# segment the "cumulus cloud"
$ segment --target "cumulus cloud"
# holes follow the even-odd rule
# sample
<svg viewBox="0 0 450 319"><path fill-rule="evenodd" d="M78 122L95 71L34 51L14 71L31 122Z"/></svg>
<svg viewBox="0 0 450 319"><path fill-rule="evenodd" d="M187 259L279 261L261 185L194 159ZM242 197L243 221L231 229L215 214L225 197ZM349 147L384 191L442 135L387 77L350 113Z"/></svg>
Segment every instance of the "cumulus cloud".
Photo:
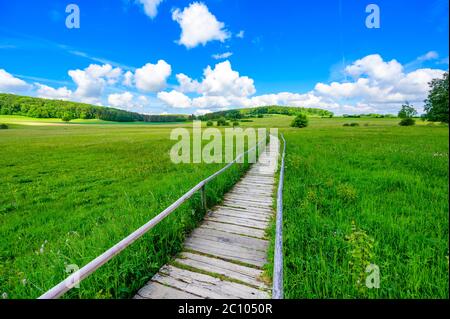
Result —
<svg viewBox="0 0 450 319"><path fill-rule="evenodd" d="M133 84L133 73L130 71L128 71L124 74L124 78L122 84L126 86L131 87Z"/></svg>
<svg viewBox="0 0 450 319"><path fill-rule="evenodd" d="M137 2L143 6L145 14L152 19L155 18L158 12L158 7L163 0L136 0Z"/></svg>
<svg viewBox="0 0 450 319"><path fill-rule="evenodd" d="M202 94L206 96L230 96L245 97L254 94L256 91L254 84L254 80L246 76L240 76L239 72L232 69L231 63L228 60L217 64L212 69L210 65L203 71L203 78L201 82L194 80L183 74L176 75L180 85L180 90L184 92L194 92Z"/></svg>
<svg viewBox="0 0 450 319"><path fill-rule="evenodd" d="M184 94L178 91L174 90L173 90L169 92L158 92L157 97L167 105L174 108L189 108L192 106L192 102L190 98Z"/></svg>
<svg viewBox="0 0 450 319"><path fill-rule="evenodd" d="M382 57L378 54L373 54L365 57L356 61L352 64L346 67L345 71L349 75L356 77L363 75L367 76L374 81L384 82L394 82L398 80L402 76L403 72L403 66L399 62L394 59L388 62L383 61Z"/></svg>
<svg viewBox="0 0 450 319"><path fill-rule="evenodd" d="M211 13L206 5L200 2L192 3L182 11L178 9L173 10L172 15L172 19L180 25L181 29L181 35L178 43L185 46L187 48L194 48L200 44L205 45L210 41L217 40L223 42L231 36L229 32L225 28L224 23L217 20L215 16Z"/></svg>
<svg viewBox="0 0 450 319"><path fill-rule="evenodd" d="M88 103L98 104L103 93L106 84L112 85L117 83L122 73L121 68L114 68L109 64L102 65L92 64L83 70L78 69L76 70L70 70L68 73L77 86L77 88L74 93L74 97L79 100Z"/></svg>
<svg viewBox="0 0 450 319"><path fill-rule="evenodd" d="M425 54L417 58L417 60L421 61L425 61L434 60L439 58L439 54L435 51L430 51Z"/></svg>
<svg viewBox="0 0 450 319"><path fill-rule="evenodd" d="M9 93L14 93L24 91L30 88L30 85L28 84L24 81L14 76L3 69L0 69L0 92Z"/></svg>
<svg viewBox="0 0 450 319"><path fill-rule="evenodd" d="M57 89L54 88L43 84L37 83L35 83L37 89L36 93L38 97L50 99L64 100L68 100L71 99L73 92L66 87L57 88Z"/></svg>
<svg viewBox="0 0 450 319"><path fill-rule="evenodd" d="M147 97L141 95L137 97L133 94L127 91L128 92L110 94L108 97L108 104L112 107L128 110L132 110L141 109L146 106L147 106L149 102Z"/></svg>
<svg viewBox="0 0 450 319"><path fill-rule="evenodd" d="M197 116L208 114L208 113L212 113L213 111L206 109L199 109L201 110L196 110L195 113L195 115L199 115Z"/></svg>
<svg viewBox="0 0 450 319"><path fill-rule="evenodd" d="M239 31L236 35L237 38L242 38L240 39L244 38L245 34L244 30L240 30L242 31Z"/></svg>
<svg viewBox="0 0 450 319"><path fill-rule="evenodd" d="M228 60L217 64L213 70L209 65L204 71L204 78L202 82L201 92L206 95L212 95L216 96L220 95L229 96L240 96L242 97L252 95L256 92L254 84L254 80L246 76L242 76L236 71L232 70L231 64Z"/></svg>
<svg viewBox="0 0 450 319"><path fill-rule="evenodd" d="M354 77L354 80L350 82L333 82L329 84L319 83L315 86L315 94L320 96L327 97L339 102L350 100L355 102L356 106L366 105L381 112L386 111L392 112L403 102L408 101L416 104L419 108L423 105L423 101L426 97L429 89L428 84L432 79L442 77L444 70L426 68L420 69L410 72L404 72L404 68L397 60L384 61L380 55L375 54L356 61L345 69L347 74ZM429 54L428 58L435 58L435 54Z"/></svg>
<svg viewBox="0 0 450 319"><path fill-rule="evenodd" d="M435 51L430 51L418 57L413 61L404 65L406 70L411 70L416 69L420 67L426 62L431 61L436 61L439 65L439 54Z"/></svg>
<svg viewBox="0 0 450 319"><path fill-rule="evenodd" d="M178 90L185 93L197 93L206 96L226 96L243 97L253 95L256 91L254 84L254 80L246 76L242 76L236 71L232 69L231 63L228 60L217 64L212 69L210 65L204 69L202 81L195 80L186 75L181 73L176 75L179 85Z"/></svg>
<svg viewBox="0 0 450 319"><path fill-rule="evenodd" d="M141 68L136 70L134 76L134 80L137 88L144 92L156 92L165 88L167 84L167 80L170 75L172 71L171 67L168 63L163 60L160 60L155 64L148 63Z"/></svg>
<svg viewBox="0 0 450 319"><path fill-rule="evenodd" d="M223 52L225 53L217 54L213 54L212 57L213 58L217 60L224 59L226 59L232 56L234 54L231 52Z"/></svg>

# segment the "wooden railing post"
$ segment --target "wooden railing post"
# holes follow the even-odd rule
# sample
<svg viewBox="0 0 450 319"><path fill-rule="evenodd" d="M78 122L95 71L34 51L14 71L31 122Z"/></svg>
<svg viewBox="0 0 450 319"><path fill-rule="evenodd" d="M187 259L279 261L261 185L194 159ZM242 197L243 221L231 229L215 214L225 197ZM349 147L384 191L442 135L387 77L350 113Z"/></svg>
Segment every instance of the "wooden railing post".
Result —
<svg viewBox="0 0 450 319"><path fill-rule="evenodd" d="M206 211L207 213L207 209L206 194L206 183L201 189L201 197L202 207L205 213Z"/></svg>

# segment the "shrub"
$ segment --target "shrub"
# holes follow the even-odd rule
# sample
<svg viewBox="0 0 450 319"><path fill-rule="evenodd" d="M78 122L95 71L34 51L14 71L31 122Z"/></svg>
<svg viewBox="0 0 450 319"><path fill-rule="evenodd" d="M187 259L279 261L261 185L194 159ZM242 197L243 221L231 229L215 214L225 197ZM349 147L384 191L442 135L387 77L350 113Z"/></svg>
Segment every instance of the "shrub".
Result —
<svg viewBox="0 0 450 319"><path fill-rule="evenodd" d="M207 121L207 124L206 124L208 127L213 126L213 122L211 121Z"/></svg>
<svg viewBox="0 0 450 319"><path fill-rule="evenodd" d="M403 119L407 118L411 118L417 115L417 112L412 105L409 104L409 102L406 102L402 107L398 114L398 117Z"/></svg>
<svg viewBox="0 0 450 319"><path fill-rule="evenodd" d="M257 118L258 117L259 118L263 118L265 116L262 114L258 114Z"/></svg>
<svg viewBox="0 0 450 319"><path fill-rule="evenodd" d="M415 125L415 120L411 118L404 118L404 120L403 118L399 124L401 126L411 126Z"/></svg>
<svg viewBox="0 0 450 319"><path fill-rule="evenodd" d="M344 124L343 125L343 126L348 127L355 127L360 126L359 123L346 123Z"/></svg>
<svg viewBox="0 0 450 319"><path fill-rule="evenodd" d="M68 112L64 113L64 114L61 119L63 120L61 121L68 122L73 119L73 116L69 113Z"/></svg>
<svg viewBox="0 0 450 319"><path fill-rule="evenodd" d="M229 126L229 121L228 123L224 117L220 117L222 118L219 118L217 122L217 126Z"/></svg>
<svg viewBox="0 0 450 319"><path fill-rule="evenodd" d="M0 124L0 129L8 129L8 125L4 124Z"/></svg>
<svg viewBox="0 0 450 319"><path fill-rule="evenodd" d="M352 186L348 184L339 184L337 188L337 196L343 200L345 202L354 202L357 198L357 190Z"/></svg>
<svg viewBox="0 0 450 319"><path fill-rule="evenodd" d="M349 262L349 266L354 283L358 291L363 294L367 291L365 284L367 275L366 270L367 268L372 262L375 257L374 250L375 240L363 230L357 227L354 221L352 221L351 229L351 233L345 237L348 244L348 250L350 259Z"/></svg>
<svg viewBox="0 0 450 319"><path fill-rule="evenodd" d="M292 127L303 128L308 126L308 119L306 115L307 114L299 114L293 121L291 125Z"/></svg>
<svg viewBox="0 0 450 319"><path fill-rule="evenodd" d="M235 127L239 126L239 122L235 121L234 123L233 121L233 127Z"/></svg>

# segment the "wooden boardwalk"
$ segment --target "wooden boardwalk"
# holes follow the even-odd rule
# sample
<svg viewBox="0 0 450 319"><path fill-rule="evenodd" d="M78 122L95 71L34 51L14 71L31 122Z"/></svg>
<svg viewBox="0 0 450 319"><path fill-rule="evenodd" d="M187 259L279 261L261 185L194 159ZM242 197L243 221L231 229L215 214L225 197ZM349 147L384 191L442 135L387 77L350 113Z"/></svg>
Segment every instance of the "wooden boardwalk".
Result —
<svg viewBox="0 0 450 319"><path fill-rule="evenodd" d="M263 273L262 267L267 263L268 243L266 233L270 220L274 216L273 205L273 194L275 186L275 174L278 161L278 139L272 138L271 143L260 156L258 161L224 198L223 204L217 206L207 213L203 222L189 237L185 242L184 251L172 262L162 267L156 275L135 295L135 299L194 299L203 298L226 299L261 299L270 298L271 285L263 281L262 277Z"/></svg>

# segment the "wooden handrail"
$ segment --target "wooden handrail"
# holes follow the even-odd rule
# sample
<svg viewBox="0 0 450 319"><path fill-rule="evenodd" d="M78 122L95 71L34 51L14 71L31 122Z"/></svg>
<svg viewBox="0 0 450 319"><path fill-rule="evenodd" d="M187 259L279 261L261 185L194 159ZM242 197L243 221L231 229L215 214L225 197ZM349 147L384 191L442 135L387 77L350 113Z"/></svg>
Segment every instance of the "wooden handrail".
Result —
<svg viewBox="0 0 450 319"><path fill-rule="evenodd" d="M72 274L55 286L43 294L37 299L55 299L60 297L68 291L72 289L75 285L83 280L134 242L141 237L174 211L182 204L192 197L196 192L200 190L204 191L206 184L221 174L248 153L256 149L262 144L267 142L263 140L249 150L239 155L231 162L221 169L199 183L187 192L155 217L118 243L90 262L80 269ZM202 198L204 199L204 194L202 194ZM205 208L206 203L203 204Z"/></svg>
<svg viewBox="0 0 450 319"><path fill-rule="evenodd" d="M272 297L274 299L284 299L283 278L283 236L282 232L283 228L283 195L284 173L285 160L286 144L283 134L281 135L283 142L283 149L278 188L277 197L277 204L276 227L275 247L274 256L273 284Z"/></svg>

